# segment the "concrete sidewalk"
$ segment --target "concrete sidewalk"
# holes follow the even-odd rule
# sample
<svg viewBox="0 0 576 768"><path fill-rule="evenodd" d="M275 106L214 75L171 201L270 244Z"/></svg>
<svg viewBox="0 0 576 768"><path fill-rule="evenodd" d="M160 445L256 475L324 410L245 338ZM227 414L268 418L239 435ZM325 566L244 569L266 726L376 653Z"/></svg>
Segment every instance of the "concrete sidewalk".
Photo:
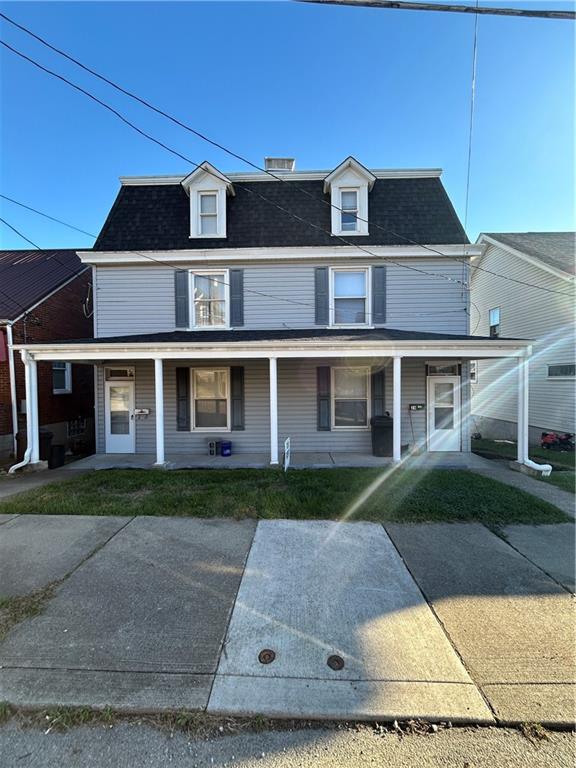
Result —
<svg viewBox="0 0 576 768"><path fill-rule="evenodd" d="M472 453L474 459L470 462L469 469L476 473L519 489L550 503L571 517L576 518L576 496L555 486L511 469L508 461L488 459Z"/></svg>
<svg viewBox="0 0 576 768"><path fill-rule="evenodd" d="M449 720L474 723L538 721L564 725L573 721L574 652L570 597L564 585L571 555L560 568L554 559L556 533L547 530L548 547L537 546L538 527L513 526L508 533L514 548L478 524L386 526L368 523L206 520L158 517L123 518L18 516L0 524L0 595L19 595L62 579L40 613L15 625L0 645L0 699L22 706L75 705L116 708L128 711L193 709L240 714L326 718ZM344 662L330 667L332 655Z"/></svg>

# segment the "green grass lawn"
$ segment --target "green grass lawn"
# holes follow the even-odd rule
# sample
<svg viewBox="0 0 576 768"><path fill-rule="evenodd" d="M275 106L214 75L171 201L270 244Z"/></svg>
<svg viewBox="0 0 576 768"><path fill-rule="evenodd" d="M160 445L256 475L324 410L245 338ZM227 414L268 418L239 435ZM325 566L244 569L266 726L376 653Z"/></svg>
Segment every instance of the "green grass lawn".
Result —
<svg viewBox="0 0 576 768"><path fill-rule="evenodd" d="M559 469L576 469L576 452L559 452L542 448L539 446L535 445L529 447L529 456L532 460L544 463L548 463ZM489 458L497 458L515 460L517 453L516 443L503 442L485 439L478 439L471 442L472 451Z"/></svg>
<svg viewBox="0 0 576 768"><path fill-rule="evenodd" d="M547 478L541 477L536 478L569 492L576 493L576 475L575 471L576 457L576 452L558 452L544 449L539 446L531 446L529 450L530 458L540 463L547 463L553 465L553 473ZM472 451L480 455L494 459L516 459L516 443L500 442L484 439L472 441Z"/></svg>
<svg viewBox="0 0 576 768"><path fill-rule="evenodd" d="M465 470L413 470L401 469L387 473L379 469L295 470L285 474L280 470L238 470L172 471L150 470L115 470L95 472L62 482L52 484L6 499L1 506L2 513L133 515L165 515L207 517L321 519L339 519L385 521L479 521L494 526L516 522L532 523L561 522L569 519L556 508L526 493Z"/></svg>

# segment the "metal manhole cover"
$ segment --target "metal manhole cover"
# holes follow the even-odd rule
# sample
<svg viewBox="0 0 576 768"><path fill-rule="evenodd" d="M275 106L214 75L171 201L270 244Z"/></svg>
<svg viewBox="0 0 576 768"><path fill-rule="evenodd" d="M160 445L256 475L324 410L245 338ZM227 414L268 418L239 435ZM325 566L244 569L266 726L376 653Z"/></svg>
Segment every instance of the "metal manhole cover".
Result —
<svg viewBox="0 0 576 768"><path fill-rule="evenodd" d="M258 659L261 664L269 664L275 660L276 655L274 651L270 649L264 649L258 654Z"/></svg>

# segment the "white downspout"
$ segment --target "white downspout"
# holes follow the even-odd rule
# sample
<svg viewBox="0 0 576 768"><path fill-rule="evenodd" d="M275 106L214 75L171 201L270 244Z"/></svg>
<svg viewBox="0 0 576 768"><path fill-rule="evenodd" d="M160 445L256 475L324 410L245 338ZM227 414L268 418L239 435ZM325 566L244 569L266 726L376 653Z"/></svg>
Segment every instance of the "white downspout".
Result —
<svg viewBox="0 0 576 768"><path fill-rule="evenodd" d="M17 453L18 410L17 403L16 383L14 357L13 344L13 333L12 324L6 324L9 371L9 378L11 405L13 436L13 444L14 456L16 459Z"/></svg>
<svg viewBox="0 0 576 768"><path fill-rule="evenodd" d="M28 353L22 350L21 354L25 369L25 387L26 409L27 445L25 453L22 461L11 466L8 471L9 474L13 474L19 469L29 464L32 454L33 432L32 416L31 411L32 407L31 402L31 366Z"/></svg>
<svg viewBox="0 0 576 768"><path fill-rule="evenodd" d="M518 366L518 403L517 426L518 430L517 437L517 459L518 463L531 469L540 472L543 477L549 477L552 471L552 466L548 464L540 464L535 462L530 459L528 454L529 432L529 359L527 356L519 359Z"/></svg>

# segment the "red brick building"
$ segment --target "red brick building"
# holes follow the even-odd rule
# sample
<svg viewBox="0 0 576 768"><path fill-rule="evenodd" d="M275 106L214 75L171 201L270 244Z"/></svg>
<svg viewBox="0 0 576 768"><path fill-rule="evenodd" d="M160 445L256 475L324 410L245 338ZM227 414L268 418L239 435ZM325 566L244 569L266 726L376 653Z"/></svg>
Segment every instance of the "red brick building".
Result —
<svg viewBox="0 0 576 768"><path fill-rule="evenodd" d="M26 434L24 366L18 353L11 350L11 344L91 337L93 332L91 270L81 263L74 250L54 250L20 251L0 251L0 457L7 461L14 453L14 422L18 433ZM85 452L92 450L94 438L94 383L92 366L64 363L38 363L39 424L41 428L53 433L53 443L66 445L69 450Z"/></svg>

